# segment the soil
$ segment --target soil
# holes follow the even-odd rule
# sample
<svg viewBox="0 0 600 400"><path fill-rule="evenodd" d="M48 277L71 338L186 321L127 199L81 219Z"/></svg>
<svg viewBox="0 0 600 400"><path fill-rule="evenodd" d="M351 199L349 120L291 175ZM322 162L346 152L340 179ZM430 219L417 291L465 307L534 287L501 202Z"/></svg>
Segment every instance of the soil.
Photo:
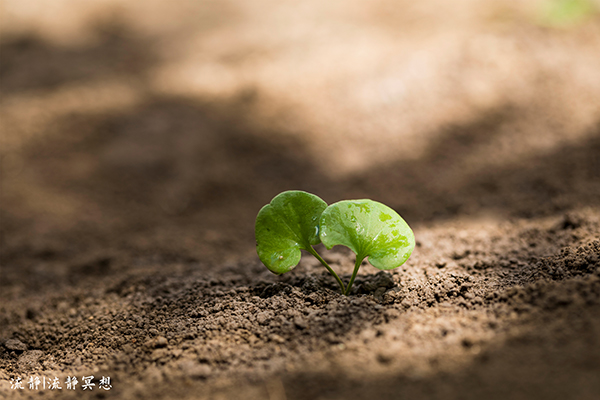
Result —
<svg viewBox="0 0 600 400"><path fill-rule="evenodd" d="M3 20L0 64L2 145L0 328L0 398L309 399L600 399L600 74L600 25L597 14L570 26L540 25L537 8L494 2L431 2L399 8L392 2L308 2L301 7L288 2L148 2L119 1L97 2L64 1L33 7L7 0ZM414 228L417 246L406 265L384 273L365 263L349 296L340 295L336 281L308 253L291 273L273 276L256 257L253 227L257 211L279 192L290 189L306 190L331 203L342 199L371 198L392 206ZM348 249L318 250L346 282L355 262ZM28 389L28 378L60 379L62 390ZM76 390L66 390L66 378L76 376L80 382ZM82 390L83 377L93 375L94 390ZM100 389L100 377L111 377L111 390ZM25 382L22 391L10 386L18 376Z"/></svg>

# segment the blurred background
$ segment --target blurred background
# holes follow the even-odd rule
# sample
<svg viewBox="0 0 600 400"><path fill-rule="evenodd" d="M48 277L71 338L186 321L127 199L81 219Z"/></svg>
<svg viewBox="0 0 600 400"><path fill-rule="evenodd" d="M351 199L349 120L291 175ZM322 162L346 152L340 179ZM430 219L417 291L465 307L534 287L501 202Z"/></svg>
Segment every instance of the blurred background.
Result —
<svg viewBox="0 0 600 400"><path fill-rule="evenodd" d="M86 265L85 273L107 271L140 256L225 264L254 255L254 219L259 208L284 189L300 189L316 193L328 202L365 196L391 205L416 227L456 218L530 218L598 204L600 194L600 4L595 0L503 0L411 1L371 0L317 1L151 0L2 0L0 67L0 151L2 174L1 220L4 285L13 286L26 274L40 285L73 274L72 265Z"/></svg>

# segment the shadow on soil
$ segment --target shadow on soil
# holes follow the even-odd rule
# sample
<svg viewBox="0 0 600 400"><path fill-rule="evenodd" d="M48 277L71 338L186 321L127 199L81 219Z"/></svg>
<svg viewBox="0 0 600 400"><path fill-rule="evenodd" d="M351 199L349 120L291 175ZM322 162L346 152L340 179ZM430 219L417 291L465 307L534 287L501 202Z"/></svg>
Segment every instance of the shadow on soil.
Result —
<svg viewBox="0 0 600 400"><path fill-rule="evenodd" d="M51 91L73 83L83 84L108 78L137 78L157 63L157 56L153 53L150 41L131 33L123 22L116 21L98 23L91 29L96 39L91 46L63 47L51 44L42 38L34 34L15 36L8 35L3 38L0 49L2 56L0 60L0 78L4 97L33 90Z"/></svg>
<svg viewBox="0 0 600 400"><path fill-rule="evenodd" d="M384 167L371 170L351 181L350 187L360 192L354 196L375 196L400 211L410 222L435 221L451 217L486 211L494 212L503 217L530 217L556 214L580 206L597 204L600 193L600 121L580 142L564 145L547 154L535 154L516 163L481 170L470 168L461 162L466 157L477 153L479 149L501 134L502 127L518 115L519 109L505 108L491 113L469 123L446 128L436 137L423 157L415 162L398 161Z"/></svg>
<svg viewBox="0 0 600 400"><path fill-rule="evenodd" d="M215 271L227 268L221 253L244 254L253 247L253 228L256 211L282 190L299 189L319 194L328 201L352 197L371 197L393 206L413 225L490 210L504 217L551 215L576 207L596 204L600 194L600 125L583 141L490 170L468 170L452 175L453 181L444 180L445 171L455 168L466 155L472 154L502 133L501 127L521 112L507 106L464 124L443 128L422 158L411 163L401 160L340 182L328 180L315 163L302 139L280 131L273 121L255 121L254 106L262 100L258 91L248 88L227 102L210 99L194 100L150 94L138 105L116 112L83 113L57 117L43 141L29 143L21 152L26 168L17 178L8 176L3 185L11 200L2 206L3 287L23 284L26 292L77 281L78 276L101 281L112 272L126 274L136 256L152 254L195 262L208 260ZM311 399L319 396L367 398L375 393L382 398L420 398L504 398L518 390L517 398L586 398L600 390L591 376L598 373L598 307L573 307L559 315L567 324L588 323L589 337L564 336L566 347L552 352L559 343L541 333L547 325L541 322L534 333L480 356L462 372L428 378L387 377L377 381L355 381L342 376L325 378L308 373L289 375L285 380L289 399ZM150 43L117 29L106 32L95 47L73 50L59 49L32 37L13 38L2 45L3 60L0 68L4 94L11 95L34 89L50 90L74 82L84 83L114 76L141 77L157 61ZM267 286L250 277L247 284L266 298L306 285L306 281ZM58 219L52 211L33 208L28 197L57 198L69 209ZM156 305L172 311L179 307L176 297ZM356 315L345 321L344 329L358 323ZM520 374L536 377L537 381L525 382ZM220 302L216 295L201 301ZM548 364L527 362L548 358Z"/></svg>
<svg viewBox="0 0 600 400"><path fill-rule="evenodd" d="M11 200L3 202L3 256L8 268L21 268L33 259L41 262L40 270L49 270L67 262L71 272L82 272L92 265L127 268L111 262L125 255L150 253L185 259L219 259L224 251L233 254L252 251L254 218L258 210L280 191L298 189L315 193L330 202L346 198L371 197L397 209L411 225L488 211L504 217L551 215L581 206L596 204L600 194L600 126L582 142L563 146L548 154L538 155L492 169L474 170L461 162L502 134L504 126L519 116L520 110L508 106L489 112L470 122L442 128L421 159L410 162L399 160L340 181L331 181L320 170L302 137L282 132L277 121L256 120L256 107L262 96L256 89L246 88L229 100L177 98L147 93L140 103L126 109L108 112L74 113L57 117L42 136L26 145L20 154L26 169L18 176L5 175L4 191ZM129 33L117 24L101 30L99 44L88 49L68 50L56 48L31 37L14 38L3 44L4 64L2 68L3 86L10 95L33 88L55 89L74 81L85 82L123 74L141 77L157 61L151 44ZM61 217L57 218L52 208L35 209L28 200L32 197L54 199L61 205ZM90 250L99 249L110 254L89 257ZM34 65L29 73L23 65Z"/></svg>
<svg viewBox="0 0 600 400"><path fill-rule="evenodd" d="M43 226L45 218L23 204L24 196L57 194L65 199L63 206L85 202L94 212L82 218L79 210L67 214L47 231L69 233L82 224L89 234L110 227L99 236L114 236L115 225L143 243L148 232L158 226L181 233L199 229L214 243L234 242L242 249L251 243L253 221L257 210L279 192L289 189L299 189L317 193L328 201L356 197L374 198L395 207L412 225L489 210L504 216L531 216L558 213L577 206L594 204L600 196L600 126L583 141L558 148L549 154L534 155L517 163L484 170L474 170L460 162L502 134L504 126L516 118L521 111L507 105L466 123L442 128L421 159L409 162L400 160L341 181L330 181L321 172L302 138L281 132L276 121L256 121L254 105L261 101L260 92L248 87L230 100L220 102L210 98L196 100L147 94L140 104L118 112L60 115L41 141L30 142L23 151L23 162L30 173L19 178L30 191L8 205L21 210L15 214L25 217L32 214ZM118 76L128 76L143 80L144 74L158 62L152 42L128 32L121 22L97 25L98 43L87 48L67 49L57 47L31 36L8 38L2 45L3 56L0 71L5 97L34 88L55 89L75 81L82 83ZM4 229L5 234L25 222L5 211L9 228ZM4 189L11 194L10 178Z"/></svg>

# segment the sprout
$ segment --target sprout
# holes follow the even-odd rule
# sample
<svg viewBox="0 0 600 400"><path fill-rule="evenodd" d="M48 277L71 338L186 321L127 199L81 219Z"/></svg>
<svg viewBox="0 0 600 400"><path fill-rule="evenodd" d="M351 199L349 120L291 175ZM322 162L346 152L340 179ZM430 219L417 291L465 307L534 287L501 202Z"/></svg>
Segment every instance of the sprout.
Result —
<svg viewBox="0 0 600 400"><path fill-rule="evenodd" d="M268 269L277 274L282 274L291 270L300 262L301 250L307 251L319 260L336 279L343 294L348 295L362 262L366 258L375 267L382 270L394 269L406 262L415 247L415 240L413 232L406 222L392 209L385 205L371 200L347 200L338 202L329 206L317 196L301 191L286 191L276 196L271 202L260 210L256 220L255 231L259 258ZM349 247L356 255L355 267L347 288L335 272L316 251L313 246L322 242L328 250L337 244Z"/></svg>

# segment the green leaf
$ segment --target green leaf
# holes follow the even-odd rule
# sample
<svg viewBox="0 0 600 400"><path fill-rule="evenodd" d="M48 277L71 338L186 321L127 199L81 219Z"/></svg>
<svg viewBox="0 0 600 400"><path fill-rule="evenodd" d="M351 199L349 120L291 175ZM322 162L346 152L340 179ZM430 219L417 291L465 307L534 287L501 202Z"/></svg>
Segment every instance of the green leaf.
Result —
<svg viewBox="0 0 600 400"><path fill-rule="evenodd" d="M256 218L255 233L259 258L268 269L277 274L282 274L291 270L297 265L301 257L301 249L308 250L312 246L320 243L319 232L319 219L327 204L317 196L301 191L287 191L278 195L267 205L260 210Z"/></svg>
<svg viewBox="0 0 600 400"><path fill-rule="evenodd" d="M540 10L541 23L552 27L565 28L576 26L584 22L599 11L593 0L547 0L541 4L542 8Z"/></svg>
<svg viewBox="0 0 600 400"><path fill-rule="evenodd" d="M387 270L399 267L409 258L415 246L414 234L408 225L394 210L383 204L370 200L349 200L335 203L326 208L323 212L320 219L320 237L323 244L329 249L336 245L345 245L355 252L360 261L369 256L369 262L375 267L382 270Z"/></svg>

